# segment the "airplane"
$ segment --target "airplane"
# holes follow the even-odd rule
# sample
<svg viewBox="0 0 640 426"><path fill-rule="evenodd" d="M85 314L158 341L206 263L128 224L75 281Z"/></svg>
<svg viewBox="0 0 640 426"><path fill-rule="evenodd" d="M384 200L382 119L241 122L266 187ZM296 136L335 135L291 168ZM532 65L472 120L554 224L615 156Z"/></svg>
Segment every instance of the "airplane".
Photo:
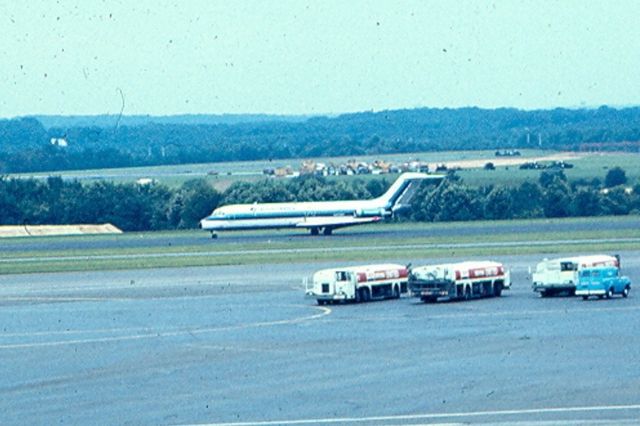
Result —
<svg viewBox="0 0 640 426"><path fill-rule="evenodd" d="M262 229L293 228L309 229L312 235L331 235L333 230L339 228L381 221L384 217L389 217L398 211L408 207L420 181L429 180L441 181L444 175L430 175L423 173L403 173L398 178L382 196L369 200L329 201L240 204L223 206L214 210L211 214L200 221L201 229L210 231L213 238L217 238L216 231Z"/></svg>

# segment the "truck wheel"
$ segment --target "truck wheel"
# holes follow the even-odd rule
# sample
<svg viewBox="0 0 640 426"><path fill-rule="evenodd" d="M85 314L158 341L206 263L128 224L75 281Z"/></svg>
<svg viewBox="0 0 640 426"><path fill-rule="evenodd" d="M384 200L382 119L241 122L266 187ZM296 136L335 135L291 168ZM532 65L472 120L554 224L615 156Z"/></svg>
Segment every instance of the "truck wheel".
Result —
<svg viewBox="0 0 640 426"><path fill-rule="evenodd" d="M362 301L361 293L361 289L356 289L355 294L355 298L354 302L357 303L361 303Z"/></svg>
<svg viewBox="0 0 640 426"><path fill-rule="evenodd" d="M471 299L471 290L470 286L466 286L465 288L464 299L467 300Z"/></svg>
<svg viewBox="0 0 640 426"><path fill-rule="evenodd" d="M503 289L502 284L499 283L494 286L494 296L496 297L500 297Z"/></svg>
<svg viewBox="0 0 640 426"><path fill-rule="evenodd" d="M609 289L606 294L606 298L609 299L613 297L614 293L614 292L613 288L609 288Z"/></svg>
<svg viewBox="0 0 640 426"><path fill-rule="evenodd" d="M545 298L549 296L550 294L551 293L545 290L543 290L540 292L540 296L543 298Z"/></svg>
<svg viewBox="0 0 640 426"><path fill-rule="evenodd" d="M627 286L623 289L622 293L622 296L625 298L627 298L629 294L630 290L629 286Z"/></svg>
<svg viewBox="0 0 640 426"><path fill-rule="evenodd" d="M587 295L583 296L582 297L583 300L588 300L589 296L585 296Z"/></svg>
<svg viewBox="0 0 640 426"><path fill-rule="evenodd" d="M321 306L326 304L326 301L324 300L318 299L317 301L318 305L322 305Z"/></svg>
<svg viewBox="0 0 640 426"><path fill-rule="evenodd" d="M394 285L393 289L392 298L397 299L401 298L400 297L400 290L398 285Z"/></svg>
<svg viewBox="0 0 640 426"><path fill-rule="evenodd" d="M371 295L368 288L363 288L362 291L362 301L365 302L369 302L371 299Z"/></svg>

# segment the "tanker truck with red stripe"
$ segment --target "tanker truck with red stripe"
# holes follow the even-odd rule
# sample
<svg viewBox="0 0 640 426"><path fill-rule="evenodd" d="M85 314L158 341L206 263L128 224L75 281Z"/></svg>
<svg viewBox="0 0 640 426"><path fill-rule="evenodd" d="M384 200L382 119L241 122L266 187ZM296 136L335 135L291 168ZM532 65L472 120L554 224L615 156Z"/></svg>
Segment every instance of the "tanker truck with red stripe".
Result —
<svg viewBox="0 0 640 426"><path fill-rule="evenodd" d="M411 294L425 302L435 302L442 298L453 300L469 299L477 297L501 296L503 290L511 288L510 272L500 263L492 261L468 261L456 263L430 265L412 268L408 283Z"/></svg>
<svg viewBox="0 0 640 426"><path fill-rule="evenodd" d="M402 293L406 293L409 272L407 267L395 264L380 264L378 265L364 265L320 270L314 273L311 279L305 279L303 283L305 287L306 297L316 299L319 305L338 302L367 302L371 300L390 299L398 299Z"/></svg>

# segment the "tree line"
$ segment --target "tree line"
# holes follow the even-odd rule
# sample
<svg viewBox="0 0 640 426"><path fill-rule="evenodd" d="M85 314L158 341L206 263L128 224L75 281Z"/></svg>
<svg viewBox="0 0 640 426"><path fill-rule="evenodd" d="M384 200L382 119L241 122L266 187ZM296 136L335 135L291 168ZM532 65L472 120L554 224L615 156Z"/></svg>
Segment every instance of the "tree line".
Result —
<svg viewBox="0 0 640 426"><path fill-rule="evenodd" d="M391 183L385 178L365 181L357 178L337 180L313 176L306 176L288 180L267 179L254 183L237 181L221 194L204 179L190 180L177 189L157 184L146 185L106 182L88 184L51 177L45 180L0 178L0 225L110 223L125 231L139 231L196 228L199 221L219 205L238 203L336 200L373 198L382 194ZM624 170L616 168L609 170L603 182L599 178L569 182L562 171L543 171L537 181L528 181L513 187L500 185L472 186L466 184L453 172L438 185L423 185L418 191L409 210L398 214L395 220L408 221L458 221L524 218L549 218L587 216L640 214L640 183L628 188Z"/></svg>
<svg viewBox="0 0 640 426"><path fill-rule="evenodd" d="M252 122L234 120L216 123L204 117L178 117L173 120L161 117L131 120L101 120L99 115L91 125L88 120L45 120L53 126L45 128L39 119L31 117L0 121L0 173L5 173L192 163L367 155L432 151L525 148L560 149L640 150L640 107L616 109L603 106L596 109L563 109L528 111L506 108L489 110L480 108L434 109L428 108L346 114L334 117L298 117L294 120L281 117L263 117ZM51 138L62 138L69 144L65 147L50 144Z"/></svg>

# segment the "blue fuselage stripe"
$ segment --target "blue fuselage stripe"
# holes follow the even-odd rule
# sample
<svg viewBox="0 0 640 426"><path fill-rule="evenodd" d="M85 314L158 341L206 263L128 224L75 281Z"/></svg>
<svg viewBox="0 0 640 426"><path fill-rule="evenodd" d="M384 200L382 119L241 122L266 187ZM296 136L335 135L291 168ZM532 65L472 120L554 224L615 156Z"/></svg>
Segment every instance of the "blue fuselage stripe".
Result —
<svg viewBox="0 0 640 426"><path fill-rule="evenodd" d="M206 220L216 221L250 219L263 219L284 218L307 217L338 216L354 215L356 211L349 209L351 210L331 210L309 211L298 211L266 212L261 212L233 213L216 216L212 215L206 218Z"/></svg>

